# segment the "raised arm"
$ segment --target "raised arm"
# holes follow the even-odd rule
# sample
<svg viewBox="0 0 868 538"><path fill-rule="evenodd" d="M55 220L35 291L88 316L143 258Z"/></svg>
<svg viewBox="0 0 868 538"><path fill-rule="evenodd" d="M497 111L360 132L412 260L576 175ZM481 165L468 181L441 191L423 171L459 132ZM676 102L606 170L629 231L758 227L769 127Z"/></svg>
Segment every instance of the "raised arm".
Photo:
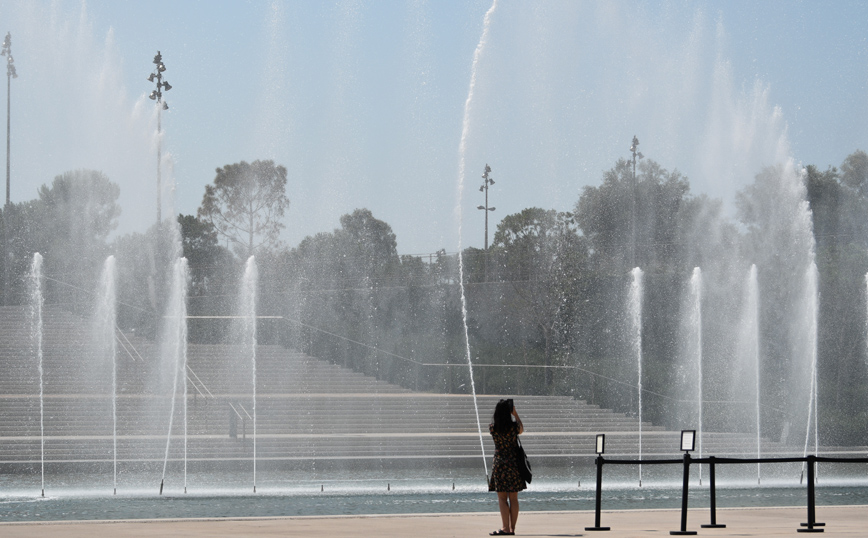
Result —
<svg viewBox="0 0 868 538"><path fill-rule="evenodd" d="M523 424L515 408L515 406L513 406L512 414L515 418L516 419L516 423L518 426L518 433L521 434L523 433Z"/></svg>

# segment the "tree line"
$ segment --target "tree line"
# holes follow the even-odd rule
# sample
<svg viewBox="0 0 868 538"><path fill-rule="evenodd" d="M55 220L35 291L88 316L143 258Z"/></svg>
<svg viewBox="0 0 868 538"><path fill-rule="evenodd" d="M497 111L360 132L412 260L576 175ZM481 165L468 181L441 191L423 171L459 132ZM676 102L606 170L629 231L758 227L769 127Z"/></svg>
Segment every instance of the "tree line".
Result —
<svg viewBox="0 0 868 538"><path fill-rule="evenodd" d="M109 238L117 225L119 187L98 171L67 171L39 190L37 199L9 205L3 211L3 304L26 304L26 277L34 251L44 255L47 300L87 313L102 260L111 253L118 259L121 327L154 336L171 261L183 254L191 267L188 308L191 315L232 314L238 279L246 257L256 254L260 270L260 313L283 318L262 321L259 333L265 343L281 343L370 375L419 390L466 392L470 387L457 256L442 250L426 258L398 255L398 240L390 226L363 207L340 217L338 228L306 237L293 248L279 242L282 214L287 210L286 169L268 160L219 167L196 215L179 215L146 231ZM630 268L641 267L645 274L643 344L646 421L667 422L676 377L686 281L694 267L701 267L710 280L705 300L711 306L703 321L709 335L705 344L709 372L731 369L733 347L726 337L739 301L734 291L751 263L758 264L762 291L763 375L777 376L789 352L782 343L788 328L782 316L788 301L788 262L757 240L772 228L765 208L774 206L780 167L765 168L736 196L735 215L728 215L721 200L691 193L688 178L647 158L633 170L632 162L620 158L596 185L583 187L570 212L533 207L506 216L498 223L490 248L463 250L467 327L478 392L568 395L629 413L635 411L637 372L629 357L625 305ZM865 282L868 260L868 155L856 150L838 167L807 166L798 177L813 217L813 238L820 278L819 349L821 439L830 443L867 444L868 437L861 426L868 417ZM218 342L225 332L217 320L191 320L189 336L195 342ZM786 400L781 387L770 393L767 413L781 413ZM727 386L708 387L708 398L726 400Z"/></svg>

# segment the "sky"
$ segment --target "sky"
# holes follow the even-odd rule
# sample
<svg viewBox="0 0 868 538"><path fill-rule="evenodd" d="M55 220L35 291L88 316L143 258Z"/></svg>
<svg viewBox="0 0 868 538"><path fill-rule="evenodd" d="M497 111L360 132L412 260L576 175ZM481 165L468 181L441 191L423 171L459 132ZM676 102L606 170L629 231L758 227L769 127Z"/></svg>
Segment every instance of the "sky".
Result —
<svg viewBox="0 0 868 538"><path fill-rule="evenodd" d="M68 169L98 169L121 186L119 234L144 231L156 221L157 143L162 149L163 215L195 213L216 168L243 160L271 159L287 168L289 206L282 238L290 248L306 236L339 228L339 216L364 207L393 227L401 254L420 254L483 245L481 175L487 163L492 170L490 239L499 220L530 206L571 211L585 186L599 184L603 172L628 155L632 137L637 135L643 155L688 176L692 192L722 199L731 209L733 197L764 167L791 159L798 164L837 166L856 149L868 150L868 9L867 2L751 1L498 1L489 16L488 41L479 44L490 0L321 1L0 1L0 31L10 31L18 78L11 81L11 196L13 203L37 198L37 189ZM170 84L158 138L156 106L146 97L154 87L147 80L156 51L162 52ZM465 178L459 171L461 135L465 135ZM476 47L476 83L468 100Z"/></svg>

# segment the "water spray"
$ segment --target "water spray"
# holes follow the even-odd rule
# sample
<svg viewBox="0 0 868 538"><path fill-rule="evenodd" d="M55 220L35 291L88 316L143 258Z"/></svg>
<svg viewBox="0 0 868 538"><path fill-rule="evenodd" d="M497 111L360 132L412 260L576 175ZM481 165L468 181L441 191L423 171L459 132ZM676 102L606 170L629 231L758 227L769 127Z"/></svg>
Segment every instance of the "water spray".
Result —
<svg viewBox="0 0 868 538"><path fill-rule="evenodd" d="M487 483L488 475L486 459L474 379L467 318L467 302L464 281L464 263L462 249L462 237L463 215L462 208L466 163L466 149L470 123L470 112L478 71L478 62L488 38L491 17L497 5L497 0L494 0L491 6L484 16L482 35L474 52L471 71L471 78L467 98L465 103L459 152L458 217L459 222L458 231L458 248L459 276L462 317L467 358L473 401L476 418L483 464Z"/></svg>

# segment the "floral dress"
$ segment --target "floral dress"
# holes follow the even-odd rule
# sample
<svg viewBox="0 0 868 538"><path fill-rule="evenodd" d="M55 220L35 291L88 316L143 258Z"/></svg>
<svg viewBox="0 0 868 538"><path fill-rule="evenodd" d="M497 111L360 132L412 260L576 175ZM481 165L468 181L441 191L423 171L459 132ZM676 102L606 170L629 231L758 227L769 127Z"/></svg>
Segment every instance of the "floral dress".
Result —
<svg viewBox="0 0 868 538"><path fill-rule="evenodd" d="M506 492L517 492L527 489L527 484L521 477L518 467L515 450L517 446L518 428L517 424L513 423L513 427L503 433L495 432L493 423L489 425L489 430L493 438L495 449L491 477L489 487L489 491Z"/></svg>

